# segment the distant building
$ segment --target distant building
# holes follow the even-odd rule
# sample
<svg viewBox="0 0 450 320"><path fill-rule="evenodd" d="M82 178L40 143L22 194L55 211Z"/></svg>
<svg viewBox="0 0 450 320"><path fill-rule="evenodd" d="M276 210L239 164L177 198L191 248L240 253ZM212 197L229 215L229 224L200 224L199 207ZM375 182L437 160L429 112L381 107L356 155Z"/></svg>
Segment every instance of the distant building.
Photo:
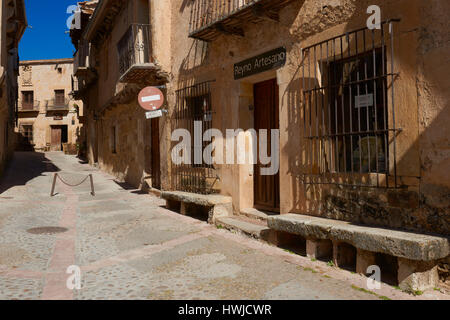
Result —
<svg viewBox="0 0 450 320"><path fill-rule="evenodd" d="M46 151L67 151L71 153L76 153L82 129L78 119L82 116L83 109L81 101L75 101L71 95L73 63L73 58L69 59L37 60L20 62L18 117L18 121L16 130L19 134L18 148L23 150Z"/></svg>
<svg viewBox="0 0 450 320"><path fill-rule="evenodd" d="M17 79L19 68L18 45L27 25L27 21L24 2L23 0L2 0L0 6L0 177L7 161L11 156L15 146L15 138L14 131L17 107L17 89L18 91Z"/></svg>

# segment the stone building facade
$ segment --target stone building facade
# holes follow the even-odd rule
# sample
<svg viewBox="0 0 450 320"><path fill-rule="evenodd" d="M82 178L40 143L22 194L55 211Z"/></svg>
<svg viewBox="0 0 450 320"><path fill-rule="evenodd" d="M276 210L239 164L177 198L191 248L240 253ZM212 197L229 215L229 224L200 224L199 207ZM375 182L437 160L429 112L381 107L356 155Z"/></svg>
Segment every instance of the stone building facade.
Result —
<svg viewBox="0 0 450 320"><path fill-rule="evenodd" d="M14 134L17 106L17 78L19 71L18 44L24 33L27 23L24 2L23 0L7 0L1 2L0 7L0 176L7 161L11 156L14 150L16 138Z"/></svg>
<svg viewBox="0 0 450 320"><path fill-rule="evenodd" d="M71 95L72 85L73 58L65 59L21 61L20 66L19 86L18 119L16 130L19 134L18 148L39 151L61 151L66 150L71 153L76 153L81 143L81 125L79 121L83 114L83 106L81 101L75 101Z"/></svg>
<svg viewBox="0 0 450 320"><path fill-rule="evenodd" d="M151 48L156 43L154 39L149 37L150 26L150 1L134 0L132 1L100 1L88 1L80 4L81 12L82 32L76 29L72 30L72 39L77 49L74 73L77 79L76 97L80 97L86 106L86 118L87 160L92 164L98 164L100 168L116 176L118 180L135 186L159 189L163 187L168 188L169 184L162 181L161 172L167 172L167 159L160 156L161 133L164 129L163 120L146 121L144 110L138 106L137 96L140 90L149 83L163 85L167 80L167 75L158 63L159 59L149 54L157 51ZM164 59L168 59L163 52ZM91 9L96 6L96 11Z"/></svg>
<svg viewBox="0 0 450 320"><path fill-rule="evenodd" d="M392 254L398 261L398 281L416 279L419 268L431 279L435 279L436 262L449 254L450 219L449 134L445 122L449 120L448 39L446 12L450 9L448 1L326 0L218 1L107 1L100 2L78 39L90 43L89 61L92 74L86 88L80 92L87 106L89 160L139 188L149 178L160 176L156 188L190 193L179 197L180 201L198 198L200 203L215 206L200 195L216 193L231 199L234 219L255 209L279 217L315 217L348 222L347 229L354 225L370 226L368 242L377 243L379 252ZM261 175L262 164L236 164L236 160L226 164L173 164L172 149L176 144L171 135L174 129L186 129L194 134L196 121L202 124L201 133L210 128L218 129L225 138L215 137L215 146L230 146L236 155L235 139L224 136L227 130L243 129L246 154L251 153L262 128L279 134L270 139L272 145L279 144L279 174L267 176ZM424 267L414 264L410 255L396 252L396 233L381 238L370 231L384 229L438 234L438 251ZM168 114L156 120L145 120L145 113L137 105L137 94L144 86L163 86ZM348 238L333 241L335 255L358 248L353 261L369 261L373 257ZM376 4L381 10L382 22L378 28L369 28L367 8ZM122 51L132 55L131 63L119 59ZM228 153L219 148L215 150L216 157ZM128 36L128 50L121 50ZM133 36L134 24L138 25L137 35ZM153 166L155 153L160 164ZM388 256L386 265L395 264ZM310 244L320 247L315 238ZM269 222L274 228L283 224ZM149 25L149 35L143 25Z"/></svg>

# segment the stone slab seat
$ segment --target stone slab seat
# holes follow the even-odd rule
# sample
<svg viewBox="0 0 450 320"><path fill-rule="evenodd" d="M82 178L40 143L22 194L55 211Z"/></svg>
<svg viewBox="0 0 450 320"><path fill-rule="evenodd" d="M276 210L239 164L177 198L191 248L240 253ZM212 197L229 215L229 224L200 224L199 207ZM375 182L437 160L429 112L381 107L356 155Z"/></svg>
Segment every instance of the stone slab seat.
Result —
<svg viewBox="0 0 450 320"><path fill-rule="evenodd" d="M356 247L367 251L383 253L398 257L414 260L423 261L429 261L441 259L447 257L450 253L450 242L448 238L444 237L407 232L374 227L368 227L352 224L348 222L334 220L297 214L285 214L287 215L274 216L268 218L268 226L277 231L282 231L302 236L306 238L321 239L327 239L349 243Z"/></svg>
<svg viewBox="0 0 450 320"><path fill-rule="evenodd" d="M188 214L188 207L193 206L197 206L209 208L208 218L208 222L215 223L216 218L233 215L232 198L228 196L218 195L207 195L176 191L164 191L161 195L162 198L166 200L167 207L171 209L176 209L178 203L181 207L180 210L182 214Z"/></svg>
<svg viewBox="0 0 450 320"><path fill-rule="evenodd" d="M357 252L356 261L356 272L366 274L368 266L376 264L375 253L381 253L396 257L398 261L397 270L397 278L399 286L404 290L426 290L437 286L439 281L437 269L437 261L448 257L450 253L450 239L446 237L422 234L381 228L356 225L347 222L296 214L288 214L279 216L268 217L268 227L276 231L280 231L302 236L307 239L307 249L313 258L323 251L329 251L329 244L324 240L332 240L333 261L339 266L339 257L345 256L345 244L349 244L355 247Z"/></svg>

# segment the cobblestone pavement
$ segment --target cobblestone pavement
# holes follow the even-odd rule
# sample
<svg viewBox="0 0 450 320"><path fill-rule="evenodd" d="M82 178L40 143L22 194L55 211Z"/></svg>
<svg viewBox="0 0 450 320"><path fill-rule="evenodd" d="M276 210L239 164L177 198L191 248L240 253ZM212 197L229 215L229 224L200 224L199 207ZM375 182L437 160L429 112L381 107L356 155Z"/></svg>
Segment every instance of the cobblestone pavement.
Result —
<svg viewBox="0 0 450 320"><path fill-rule="evenodd" d="M115 182L113 177L80 162L77 158L58 153L17 153L0 183L0 299L294 299L444 299L449 297L436 291L428 292L419 297L414 297L383 284L380 290L366 291L367 278L328 266L323 262L314 262L270 245L219 229L200 221L166 210L161 199L126 188ZM91 196L89 182L73 189L58 181L56 189L57 195L50 198L51 184L55 171L70 184L76 184L92 173L95 182L96 196ZM81 267L81 289L72 291L67 288L67 268L73 265ZM30 228L61 227L68 230L61 233L29 232Z"/></svg>

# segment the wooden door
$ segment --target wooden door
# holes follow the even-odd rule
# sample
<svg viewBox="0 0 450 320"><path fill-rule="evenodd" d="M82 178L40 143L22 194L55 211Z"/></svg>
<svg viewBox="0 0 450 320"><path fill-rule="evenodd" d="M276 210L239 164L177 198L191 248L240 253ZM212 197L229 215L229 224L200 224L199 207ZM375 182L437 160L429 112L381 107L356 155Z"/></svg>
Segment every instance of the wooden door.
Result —
<svg viewBox="0 0 450 320"><path fill-rule="evenodd" d="M267 156L271 154L271 129L279 129L279 93L276 79L262 82L254 85L254 110L255 128L258 134L258 154L259 156L259 130L264 129L268 130ZM255 166L254 171L254 206L259 209L277 212L280 207L279 174L269 176L260 174L260 167L266 167L262 165L258 156L258 162ZM270 164L266 166L271 167Z"/></svg>
<svg viewBox="0 0 450 320"><path fill-rule="evenodd" d="M62 149L62 128L60 127L51 127L51 151L61 151Z"/></svg>
<svg viewBox="0 0 450 320"><path fill-rule="evenodd" d="M159 118L151 119L151 161L152 183L152 187L156 189L161 189L161 185L160 152L160 148L159 125Z"/></svg>

